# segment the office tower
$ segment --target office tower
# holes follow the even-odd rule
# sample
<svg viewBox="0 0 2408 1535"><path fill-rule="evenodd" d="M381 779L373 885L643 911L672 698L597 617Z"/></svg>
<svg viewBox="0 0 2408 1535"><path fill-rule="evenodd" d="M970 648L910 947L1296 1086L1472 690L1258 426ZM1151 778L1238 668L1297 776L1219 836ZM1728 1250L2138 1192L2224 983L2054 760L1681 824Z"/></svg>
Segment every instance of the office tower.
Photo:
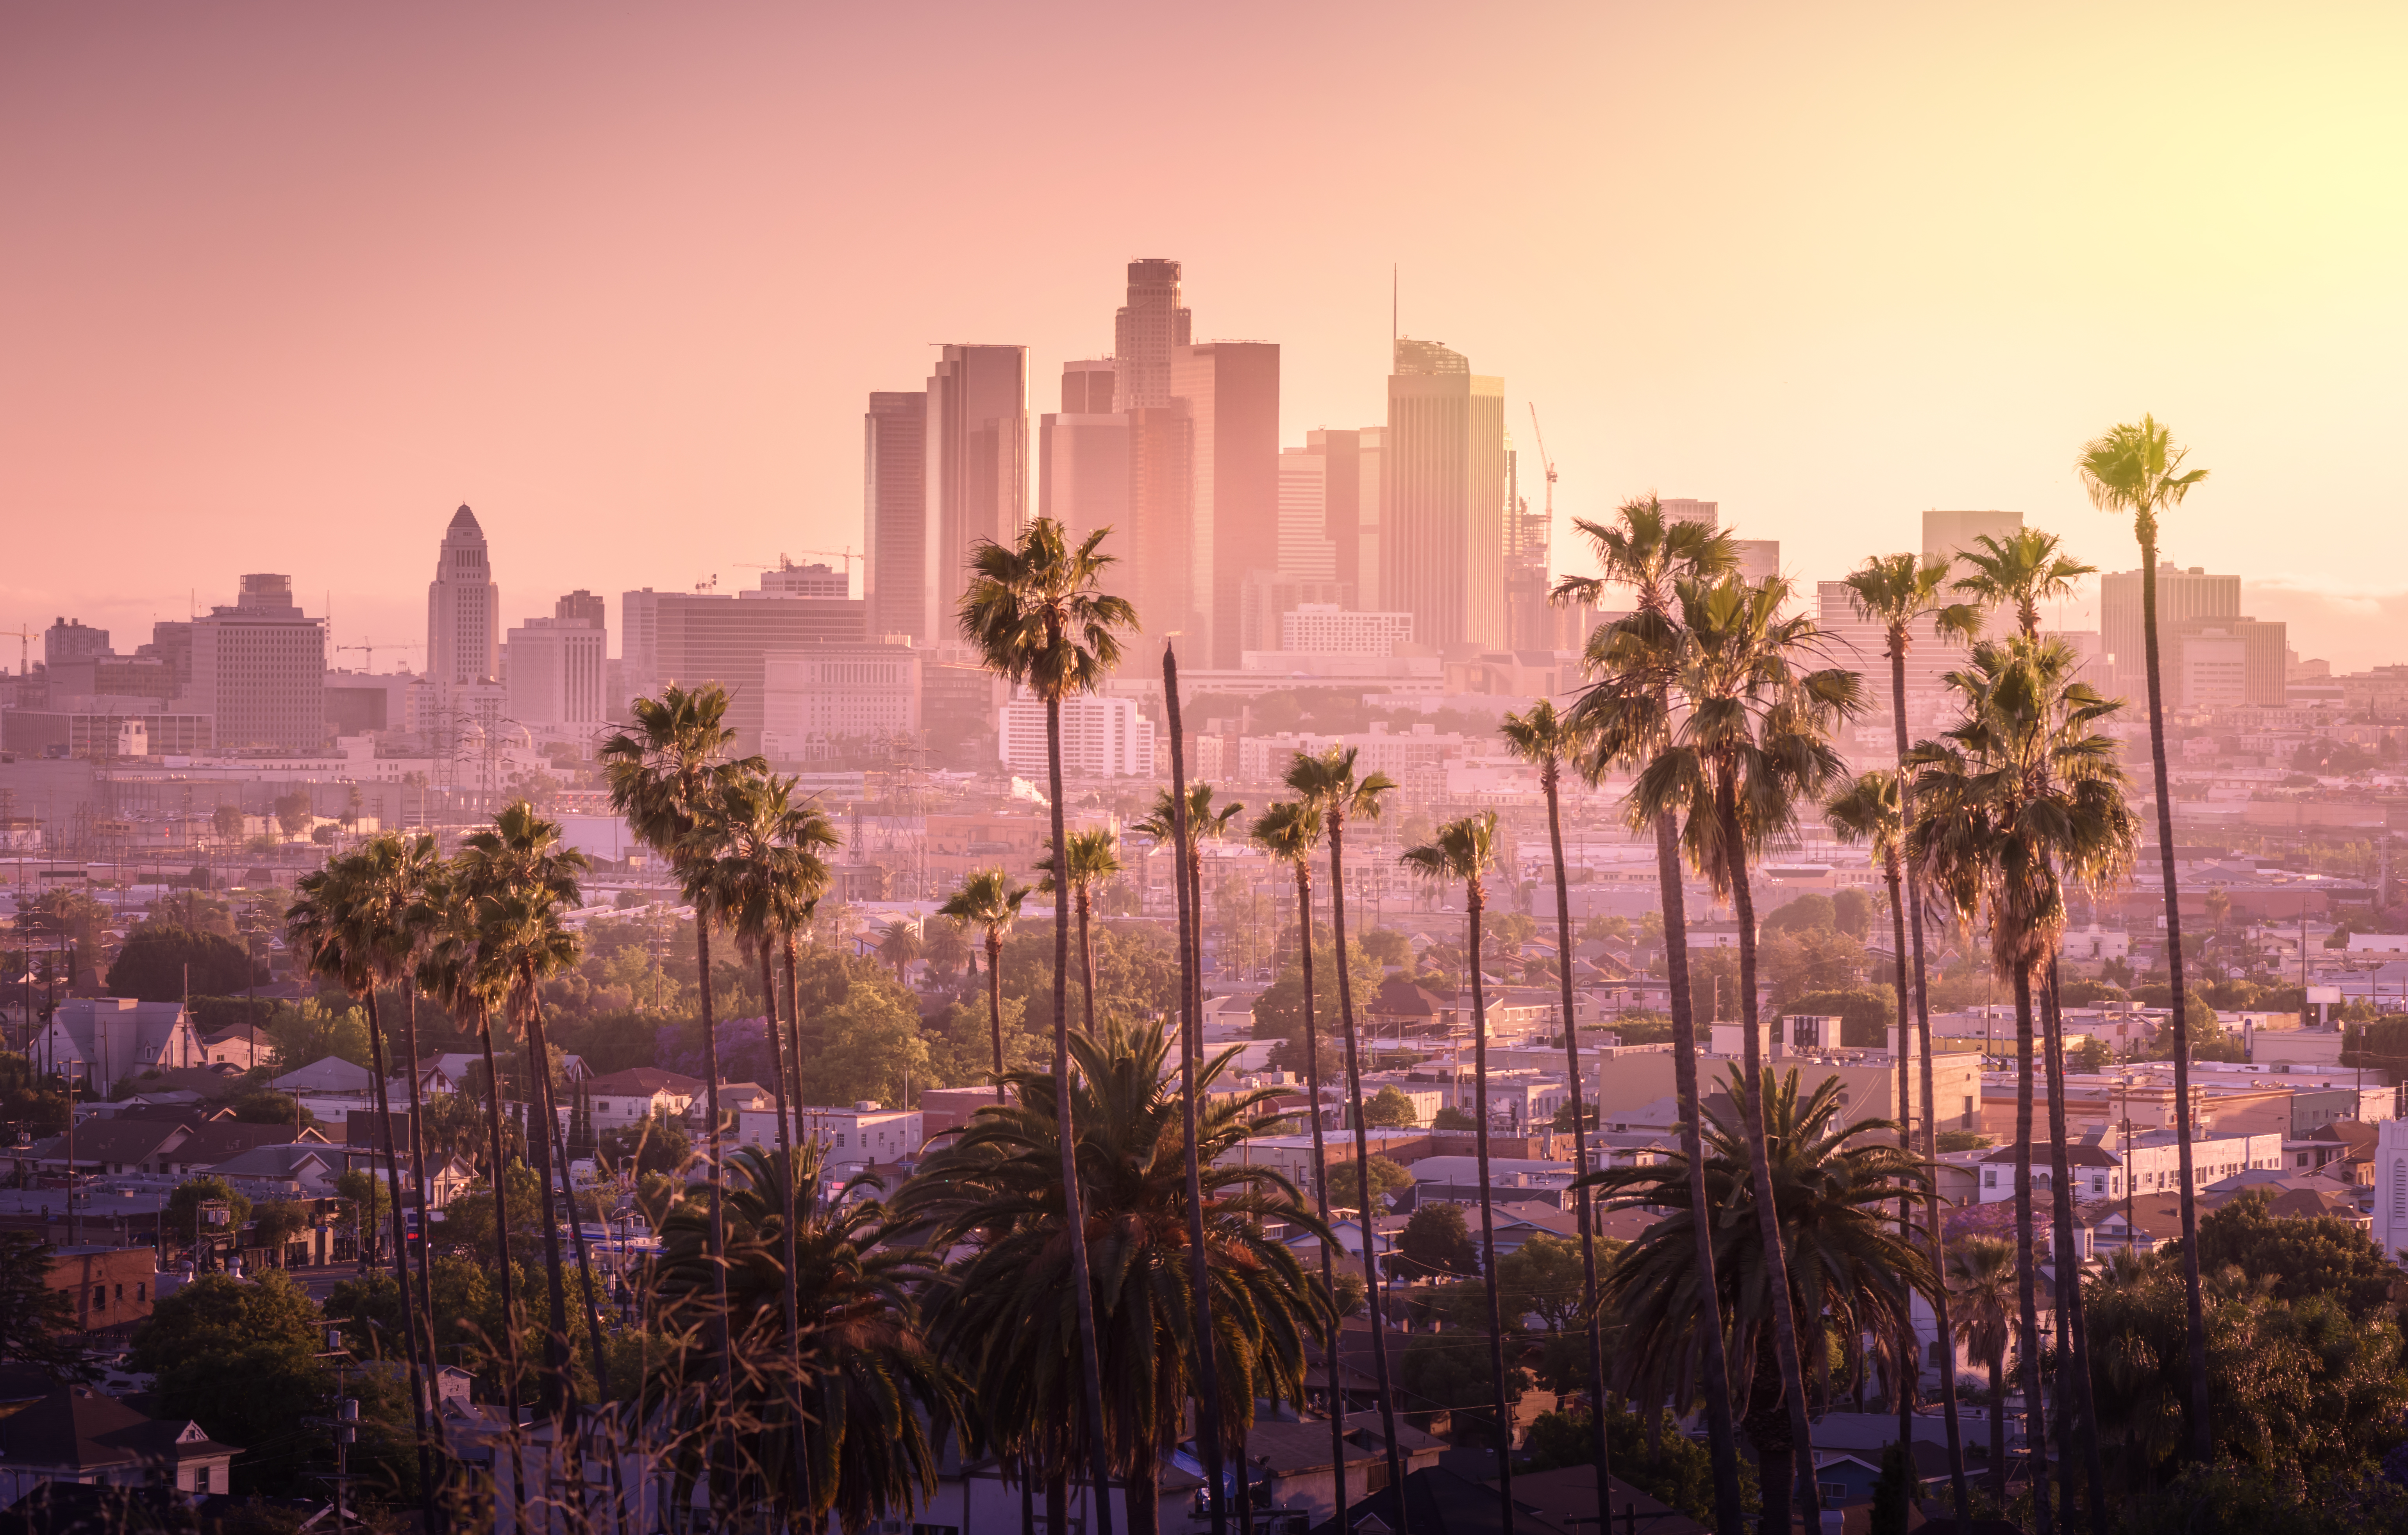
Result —
<svg viewBox="0 0 2408 1535"><path fill-rule="evenodd" d="M1168 407L1175 393L1171 376L1174 353L1190 343L1191 313L1180 305L1181 265L1172 259L1138 259L1127 264L1127 303L1118 310L1115 323L1115 377L1112 409L1126 410Z"/></svg>
<svg viewBox="0 0 2408 1535"><path fill-rule="evenodd" d="M764 570L757 589L738 594L740 599L771 599L802 598L843 601L851 596L850 574L818 562L797 567L781 552L777 567Z"/></svg>
<svg viewBox="0 0 2408 1535"><path fill-rule="evenodd" d="M1061 409L1040 417L1039 435L1039 514L1061 522L1073 541L1107 526L1115 530L1108 551L1125 561L1130 535L1130 432L1128 415L1113 410L1113 364L1109 360L1081 360L1066 364L1061 382Z"/></svg>
<svg viewBox="0 0 2408 1535"><path fill-rule="evenodd" d="M1249 569L1276 567L1279 550L1279 347L1275 343L1226 341L1179 347L1172 356L1171 383L1174 406L1189 421L1191 466L1190 510L1199 596L1209 593L1210 665L1233 669L1239 665L1243 586Z"/></svg>
<svg viewBox="0 0 2408 1535"><path fill-rule="evenodd" d="M582 617L535 617L508 632L509 663L506 692L508 715L531 728L594 728L606 722L606 633L600 625Z"/></svg>
<svg viewBox="0 0 2408 1535"><path fill-rule="evenodd" d="M1066 778L1151 777L1154 771L1154 727L1133 698L1082 694L1063 699L1059 710L1061 752ZM1048 771L1049 751L1045 704L1025 694L1004 705L998 722L997 758L1010 771L1037 778Z"/></svg>
<svg viewBox="0 0 2408 1535"><path fill-rule="evenodd" d="M208 616L193 621L191 709L211 718L214 741L219 750L259 748L311 750L322 746L327 734L323 691L326 650L323 620L306 617L292 599L290 577L280 574L243 575L236 605L213 607Z"/></svg>
<svg viewBox="0 0 2408 1535"><path fill-rule="evenodd" d="M553 615L555 619L581 621L597 632L607 632L607 601L599 595L582 588L557 598Z"/></svg>
<svg viewBox="0 0 2408 1535"><path fill-rule="evenodd" d="M1378 500L1376 480L1365 496L1362 451L1365 434L1358 431L1317 429L1307 433L1305 452L1319 457L1323 465L1324 533L1331 544L1334 580L1351 588L1359 584L1363 509L1368 506L1376 524Z"/></svg>
<svg viewBox="0 0 2408 1535"><path fill-rule="evenodd" d="M1857 615L1851 601L1851 589L1842 581L1816 583L1816 623L1835 666L1856 670L1863 676L1866 722L1888 722L1891 717L1894 691L1886 626ZM1918 729L1932 723L1944 705L1944 675L1965 664L1967 650L1962 640L1942 633L1934 619L1928 618L1910 634L1905 679L1910 725Z"/></svg>
<svg viewBox="0 0 2408 1535"><path fill-rule="evenodd" d="M1737 574L1750 582L1760 582L1781 573L1780 540L1732 538L1732 546L1738 560ZM1720 530L1718 502L1684 497L1659 497L1659 504L1668 521L1698 523L1711 529Z"/></svg>
<svg viewBox="0 0 2408 1535"><path fill-rule="evenodd" d="M1398 644L1410 644L1413 638L1412 615L1406 613L1350 611L1329 604L1301 603L1280 618L1280 651L1290 653L1391 656Z"/></svg>
<svg viewBox="0 0 2408 1535"><path fill-rule="evenodd" d="M1337 581L1337 551L1328 532L1326 503L1330 482L1328 458L1313 446L1283 449L1279 459L1277 569L1281 575L1302 581Z"/></svg>
<svg viewBox="0 0 2408 1535"><path fill-rule="evenodd" d="M872 392L865 417L865 569L863 593L873 635L907 635L916 643L933 643L936 638L927 628L929 610L926 532L930 509L927 493L926 426L929 395L924 392Z"/></svg>
<svg viewBox="0 0 2408 1535"><path fill-rule="evenodd" d="M2201 567L2180 568L2166 561L2159 566L2156 582L2161 683L2168 705L2249 704L2278 706L2286 702L2287 625L2256 620L2241 613L2241 576L2210 574ZM2100 648L2113 665L2114 686L2136 701L2145 697L2146 675L2141 570L2103 573L2100 579Z"/></svg>
<svg viewBox="0 0 2408 1535"><path fill-rule="evenodd" d="M189 621L163 621L154 623L152 641L137 648L136 655L157 658L169 668L178 696L189 689L192 677L192 644L193 624Z"/></svg>
<svg viewBox="0 0 2408 1535"><path fill-rule="evenodd" d="M1134 605L1149 646L1129 648L1129 667L1158 674L1161 638L1177 633L1182 661L1191 668L1210 663L1211 557L1209 524L1198 526L1194 516L1194 422L1182 409L1166 408L1127 410L1128 474L1127 539L1115 550L1122 562L1113 570L1122 577L1119 593ZM1150 663L1139 653L1143 649L1157 652Z"/></svg>
<svg viewBox="0 0 2408 1535"><path fill-rule="evenodd" d="M1400 338L1388 384L1388 421L1383 456L1382 542L1379 607L1413 613L1420 642L1440 648L1462 643L1492 648L1506 642L1502 558L1506 484L1502 379L1472 375L1464 356L1438 343Z"/></svg>
<svg viewBox="0 0 2408 1535"><path fill-rule="evenodd" d="M736 752L746 753L759 751L764 722L767 658L777 654L808 654L825 647L858 647L866 641L866 603L862 599L779 595L774 593L660 593L648 589L622 595L624 681L631 696L656 696L670 682L691 687L716 682L730 695L725 724L737 732Z"/></svg>
<svg viewBox="0 0 2408 1535"><path fill-rule="evenodd" d="M1028 442L1026 348L1013 345L946 345L926 387L924 526L929 534L925 551L923 620L913 632L928 644L955 643L957 604L968 584L968 563L978 541L1009 542L1019 535L1026 519Z"/></svg>
<svg viewBox="0 0 2408 1535"><path fill-rule="evenodd" d="M452 517L440 546L436 575L428 589L427 677L439 690L498 678L499 671L499 589L493 580L485 537L470 508L463 504Z"/></svg>
<svg viewBox="0 0 2408 1535"><path fill-rule="evenodd" d="M46 665L50 666L112 653L109 631L87 626L77 621L59 616L45 632L43 653Z"/></svg>
<svg viewBox="0 0 2408 1535"><path fill-rule="evenodd" d="M1352 538L1334 530L1333 537L1339 544L1339 572L1341 582L1348 579L1350 551L1353 560L1351 583L1355 604L1366 610L1392 607L1383 587L1382 516L1384 500L1384 465L1387 433L1384 427L1363 428L1355 433L1356 484L1354 520Z"/></svg>
<svg viewBox="0 0 2408 1535"><path fill-rule="evenodd" d="M814 762L886 746L917 747L921 732L921 654L907 645L818 645L808 651L769 653L764 660L762 753L782 764Z"/></svg>

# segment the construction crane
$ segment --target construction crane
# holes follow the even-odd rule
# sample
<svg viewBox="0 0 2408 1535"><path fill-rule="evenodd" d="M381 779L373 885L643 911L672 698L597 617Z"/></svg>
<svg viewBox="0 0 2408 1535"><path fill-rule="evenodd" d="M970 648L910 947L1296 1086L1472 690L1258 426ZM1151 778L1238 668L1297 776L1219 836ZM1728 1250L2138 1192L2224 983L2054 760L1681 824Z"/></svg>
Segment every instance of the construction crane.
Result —
<svg viewBox="0 0 2408 1535"><path fill-rule="evenodd" d="M361 644L333 647L337 654L354 652L364 653L366 659L366 668L369 673L374 673L373 655L376 649L399 649L404 650L423 649L423 642L385 642L365 641Z"/></svg>
<svg viewBox="0 0 2408 1535"><path fill-rule="evenodd" d="M844 570L849 580L852 570L852 563L856 555L849 547L842 551L833 551L806 549L799 551L807 555L816 555L824 558L841 559L844 563ZM787 570L795 568L787 554L781 552L778 562L775 566L752 562L738 562L740 567L768 570Z"/></svg>
<svg viewBox="0 0 2408 1535"><path fill-rule="evenodd" d="M1534 403L1529 403L1528 408L1533 421L1533 429L1544 473L1545 490L1544 511L1551 533L1553 526L1553 493L1557 478L1557 472L1544 446L1543 435Z"/></svg>
<svg viewBox="0 0 2408 1535"><path fill-rule="evenodd" d="M21 639L21 660L18 675L21 680L29 676L29 645L35 632L22 629L15 631L0 631L0 638L13 635Z"/></svg>

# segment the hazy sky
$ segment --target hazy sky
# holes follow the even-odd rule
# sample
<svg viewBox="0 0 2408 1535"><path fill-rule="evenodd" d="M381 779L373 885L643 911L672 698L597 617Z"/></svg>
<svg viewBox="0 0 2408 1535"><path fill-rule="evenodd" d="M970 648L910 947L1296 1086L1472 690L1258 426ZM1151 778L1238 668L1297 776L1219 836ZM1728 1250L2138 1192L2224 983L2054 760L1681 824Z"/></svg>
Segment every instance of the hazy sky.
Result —
<svg viewBox="0 0 2408 1535"><path fill-rule="evenodd" d="M937 341L1025 342L1041 410L1064 358L1105 354L1127 258L1182 258L1197 336L1283 342L1285 437L1381 419L1391 262L1403 269L1403 324L1505 376L1517 441L1536 402L1561 474L1558 514L1598 514L1638 490L1709 497L1810 581L1914 540L1923 507L2016 508L2113 568L2133 563L2129 529L2087 508L2069 466L2086 436L2152 409L2214 471L2172 524L2171 557L2249 576L2254 611L2293 621L2295 647L2351 666L2408 659L2408 454L2400 452L2408 337L2408 14L2397 6L1339 5L262 5L8 6L0 24L0 625L75 614L138 642L151 620L231 597L240 571L288 570L314 612L332 592L338 642L423 640L424 583L452 506L475 505L513 624L568 589L751 583L739 563L860 542L861 413L867 390L919 387Z"/></svg>

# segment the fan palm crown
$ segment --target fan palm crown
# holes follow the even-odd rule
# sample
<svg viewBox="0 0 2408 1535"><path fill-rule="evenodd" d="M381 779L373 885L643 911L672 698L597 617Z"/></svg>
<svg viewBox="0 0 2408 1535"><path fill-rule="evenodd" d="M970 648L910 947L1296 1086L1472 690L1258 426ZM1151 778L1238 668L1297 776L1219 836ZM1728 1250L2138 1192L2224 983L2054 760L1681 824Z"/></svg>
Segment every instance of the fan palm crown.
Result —
<svg viewBox="0 0 2408 1535"><path fill-rule="evenodd" d="M1971 572L1953 583L1955 590L1967 595L1976 607L2011 606L2016 610L2018 630L2028 638L2038 638L2040 604L2071 595L2082 576L2096 573L2096 567L2062 552L2059 536L2027 526L2001 538L1987 534L1976 536L1974 548L1961 552Z"/></svg>

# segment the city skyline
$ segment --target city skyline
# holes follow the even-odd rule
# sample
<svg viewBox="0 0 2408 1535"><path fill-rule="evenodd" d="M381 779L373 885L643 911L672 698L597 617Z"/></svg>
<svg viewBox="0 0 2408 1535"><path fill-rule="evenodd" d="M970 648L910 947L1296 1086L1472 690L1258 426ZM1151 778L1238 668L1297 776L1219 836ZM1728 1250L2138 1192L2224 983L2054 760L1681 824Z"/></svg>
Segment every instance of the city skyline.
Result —
<svg viewBox="0 0 2408 1535"><path fill-rule="evenodd" d="M862 399L925 376L937 337L995 337L1027 348L1030 394L1114 343L1108 298L1132 256L1178 259L1197 340L1265 339L1282 346L1281 445L1378 421L1396 265L1406 335L1440 337L1508 382L1509 430L1538 404L1560 470L1557 527L1646 489L1709 499L1808 582L1914 539L1927 507L2014 508L2108 570L2134 563L2128 530L2082 501L2070 460L2095 423L2152 410L2173 423L2215 476L2168 526L2170 559L2252 576L2243 604L2344 667L2383 662L2407 542L2401 469L2350 451L2390 415L2408 311L2385 272L2404 220L2398 188L2354 174L2404 126L2381 65L2400 54L2397 16L2331 10L2275 33L2038 9L1996 26L1863 7L1814 25L1769 8L1719 19L1555 11L1493 37L1406 8L1373 28L1233 10L1168 50L1152 22L1033 43L978 17L912 55L935 92L989 67L1022 70L1035 143L1068 107L1042 88L1141 53L1183 81L1246 61L1264 84L1262 120L1161 174L1131 147L1067 165L976 180L948 170L908 208L826 128L896 84L893 22L852 17L817 27L741 9L687 28L593 17L568 50L540 13L398 22L238 7L119 36L86 18L19 16L2 23L0 128L46 151L6 164L17 208L46 234L2 254L14 349L0 442L16 536L0 595L10 626L66 612L131 633L184 614L177 591L265 564L335 600L335 643L414 639L420 519L465 501L490 522L508 604L567 590L681 586L787 550L860 545ZM1379 82L1445 64L1489 116L1390 124ZM1254 42L1281 27L1297 43L1344 38L1345 66L1298 92ZM2128 233L2102 165L2148 163L2165 216ZM762 198L721 195L764 166L730 136L812 148ZM2298 504L2344 509L2350 540L2272 540L2268 532ZM814 44L862 66L807 93L768 64ZM924 154L974 110L955 104L893 131L897 152ZM1358 162L1378 131L1399 136L1354 183L1287 174L1313 161ZM1450 197L1504 211L1528 237L1499 245L1494 221L1427 218ZM2176 63L2135 88L2106 62L2143 42ZM77 556L93 526L127 532L104 567ZM1615 90L1590 91L1578 61L1610 59ZM357 174L309 172L339 151Z"/></svg>

